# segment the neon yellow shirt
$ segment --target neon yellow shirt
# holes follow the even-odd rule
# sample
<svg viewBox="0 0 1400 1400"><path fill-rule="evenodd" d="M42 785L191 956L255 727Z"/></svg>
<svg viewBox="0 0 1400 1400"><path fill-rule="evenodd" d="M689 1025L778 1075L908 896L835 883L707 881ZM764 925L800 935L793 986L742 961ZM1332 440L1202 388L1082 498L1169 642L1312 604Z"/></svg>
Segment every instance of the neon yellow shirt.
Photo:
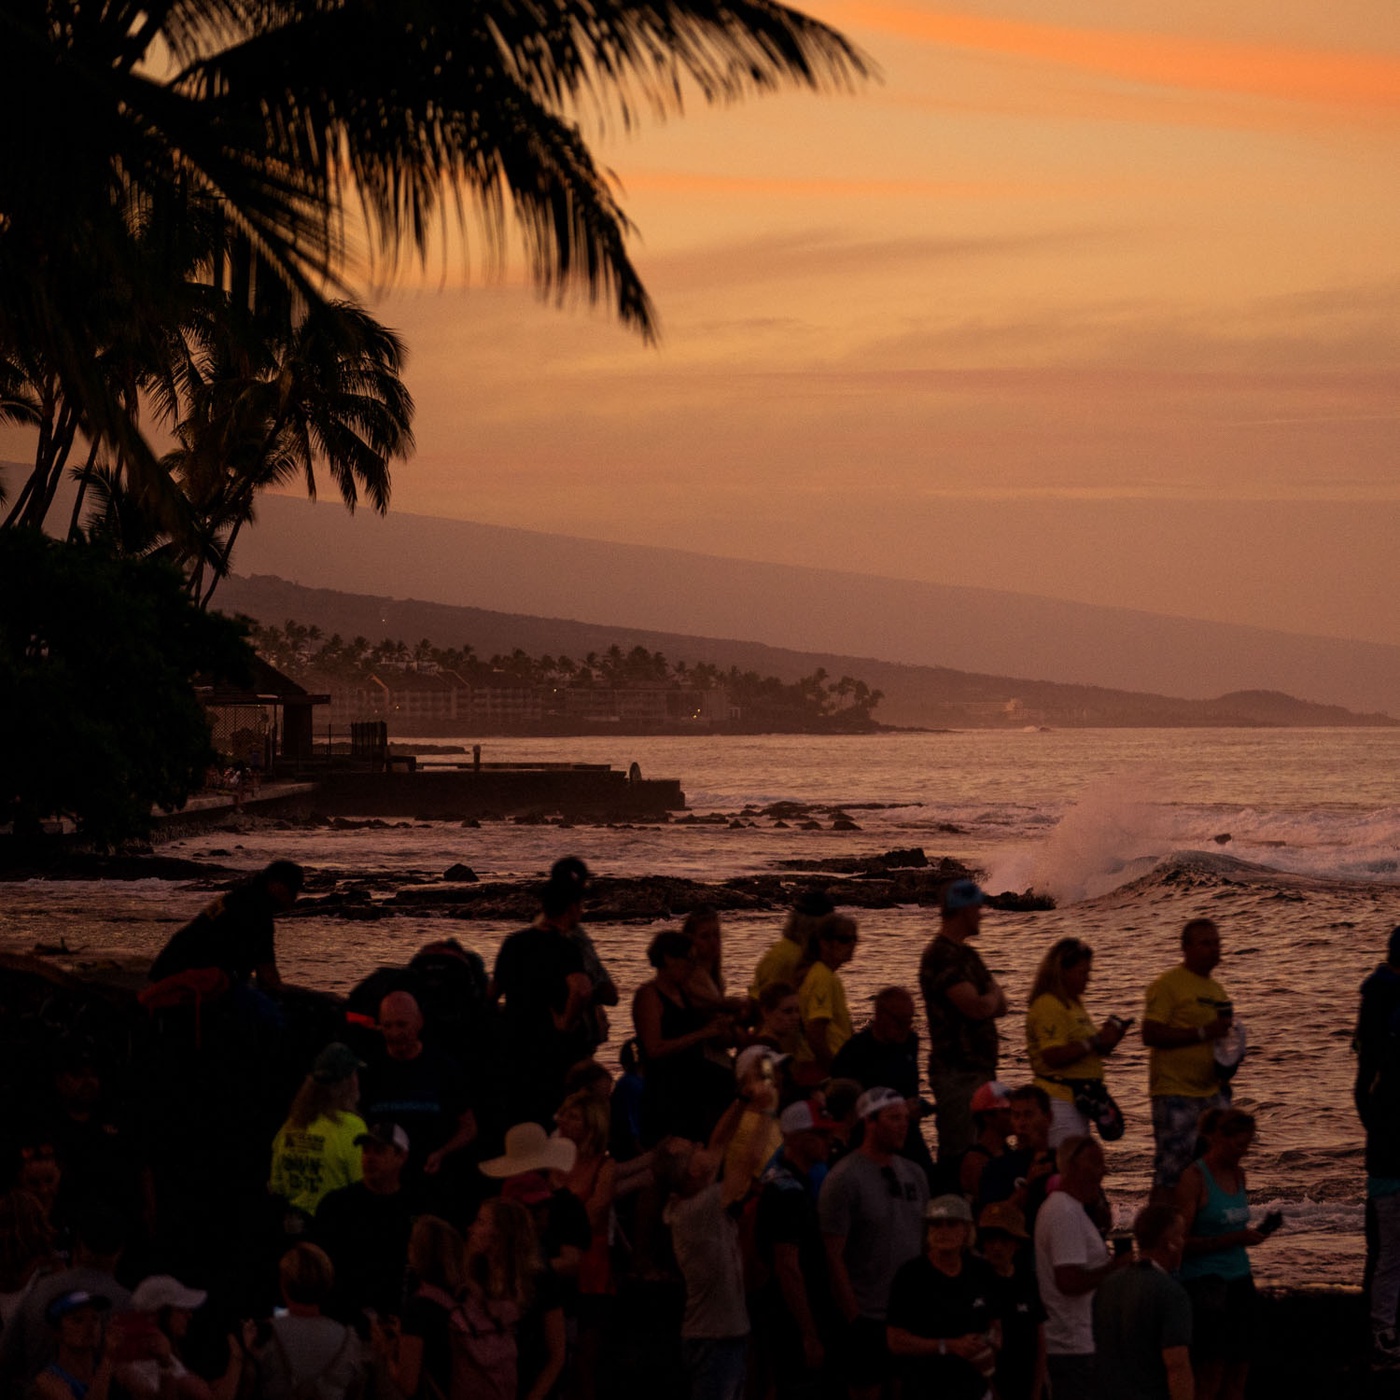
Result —
<svg viewBox="0 0 1400 1400"><path fill-rule="evenodd" d="M1046 1048L1065 1046L1092 1038L1097 1030L1081 1003L1077 1000L1067 1005L1051 992L1035 998L1028 1009L1026 1019L1027 1051L1035 1081L1051 1098L1069 1102L1073 1100L1073 1092L1067 1085L1053 1082L1051 1076L1062 1079L1099 1079L1103 1077L1103 1061L1098 1055L1087 1055L1055 1070L1045 1063L1042 1053Z"/></svg>
<svg viewBox="0 0 1400 1400"><path fill-rule="evenodd" d="M752 999L757 1000L766 987L777 982L786 982L795 986L797 969L802 960L803 950L799 945L786 937L781 937L766 952L757 966L750 992Z"/></svg>
<svg viewBox="0 0 1400 1400"><path fill-rule="evenodd" d="M1144 1018L1171 1028L1193 1028L1205 1026L1216 1020L1221 1009L1230 1003L1225 990L1214 979L1200 976L1179 964L1155 980L1147 990ZM1214 1044L1208 1041L1171 1049L1151 1048L1149 1056L1149 1093L1153 1096L1211 1097L1219 1092L1219 1081L1215 1071Z"/></svg>
<svg viewBox="0 0 1400 1400"><path fill-rule="evenodd" d="M826 1019L826 1042L829 1054L833 1057L854 1033L842 982L838 975L823 962L816 962L808 971L799 992L799 1003L804 1035L797 1059L799 1063L816 1059L804 1030L814 1021Z"/></svg>
<svg viewBox="0 0 1400 1400"><path fill-rule="evenodd" d="M361 1150L353 1141L367 1130L364 1121L355 1113L343 1112L334 1117L323 1115L302 1129L293 1129L285 1122L273 1141L269 1189L306 1214L313 1215L326 1193L361 1180Z"/></svg>

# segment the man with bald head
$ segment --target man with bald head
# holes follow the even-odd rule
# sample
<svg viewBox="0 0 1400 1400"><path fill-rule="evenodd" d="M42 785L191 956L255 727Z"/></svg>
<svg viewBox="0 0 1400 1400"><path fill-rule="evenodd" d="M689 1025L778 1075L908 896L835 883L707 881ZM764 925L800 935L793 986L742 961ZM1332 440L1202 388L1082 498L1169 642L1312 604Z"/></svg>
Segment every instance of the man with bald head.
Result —
<svg viewBox="0 0 1400 1400"><path fill-rule="evenodd" d="M435 1178L454 1155L468 1147L476 1137L477 1129L466 1073L456 1061L423 1040L424 1018L415 997L405 991L394 991L385 996L379 1006L378 1022L383 1041L382 1052L374 1055L361 1077L361 1115L368 1121L389 1121L402 1126L411 1146L405 1175L411 1179L421 1174Z"/></svg>
<svg viewBox="0 0 1400 1400"><path fill-rule="evenodd" d="M909 1113L909 1131L901 1155L922 1168L933 1186L934 1164L920 1127L922 1114L919 1097L919 1036L914 1028L916 1009L912 993L900 985L885 986L873 999L873 1013L870 1022L847 1041L838 1054L832 1066L832 1077L853 1079L866 1090L882 1086L892 1088L905 1098Z"/></svg>

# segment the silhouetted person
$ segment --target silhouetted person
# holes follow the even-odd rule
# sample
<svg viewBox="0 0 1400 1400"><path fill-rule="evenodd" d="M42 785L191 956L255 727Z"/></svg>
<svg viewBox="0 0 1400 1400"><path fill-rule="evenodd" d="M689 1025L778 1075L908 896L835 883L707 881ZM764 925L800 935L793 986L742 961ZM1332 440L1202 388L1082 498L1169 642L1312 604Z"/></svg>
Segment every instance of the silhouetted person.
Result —
<svg viewBox="0 0 1400 1400"><path fill-rule="evenodd" d="M198 969L216 968L224 972L233 984L255 983L260 991L278 993L284 986L277 966L274 918L294 904L304 884L303 867L289 861L274 861L255 877L215 898L208 906L172 936L149 969L152 983L177 974Z"/></svg>

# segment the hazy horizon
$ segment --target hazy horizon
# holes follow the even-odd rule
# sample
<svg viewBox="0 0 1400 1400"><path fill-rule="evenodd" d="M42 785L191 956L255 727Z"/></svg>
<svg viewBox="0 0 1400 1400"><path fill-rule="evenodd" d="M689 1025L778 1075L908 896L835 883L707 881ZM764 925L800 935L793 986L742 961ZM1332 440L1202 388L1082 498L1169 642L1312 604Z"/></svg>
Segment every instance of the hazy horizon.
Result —
<svg viewBox="0 0 1400 1400"><path fill-rule="evenodd" d="M1290 633L1005 592L685 553L662 547L618 544L401 513L351 517L338 507L269 497L263 504L259 524L240 541L236 573L273 575L311 587L668 632L762 642L769 645L1002 675L1205 698L1235 690L1276 689L1314 701L1400 714L1400 647Z"/></svg>

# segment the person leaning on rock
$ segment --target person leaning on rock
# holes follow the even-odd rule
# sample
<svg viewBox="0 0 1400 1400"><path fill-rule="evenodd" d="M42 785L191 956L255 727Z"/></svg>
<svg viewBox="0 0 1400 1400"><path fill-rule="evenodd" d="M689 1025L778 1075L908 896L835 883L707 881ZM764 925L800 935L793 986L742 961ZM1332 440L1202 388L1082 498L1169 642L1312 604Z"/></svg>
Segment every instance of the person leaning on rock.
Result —
<svg viewBox="0 0 1400 1400"><path fill-rule="evenodd" d="M304 886L305 870L290 860L273 861L259 874L221 895L172 936L153 963L148 977L154 983L178 974L199 969L218 968L237 986L255 982L259 992L276 994L284 988L276 959L274 916L292 907Z"/></svg>

